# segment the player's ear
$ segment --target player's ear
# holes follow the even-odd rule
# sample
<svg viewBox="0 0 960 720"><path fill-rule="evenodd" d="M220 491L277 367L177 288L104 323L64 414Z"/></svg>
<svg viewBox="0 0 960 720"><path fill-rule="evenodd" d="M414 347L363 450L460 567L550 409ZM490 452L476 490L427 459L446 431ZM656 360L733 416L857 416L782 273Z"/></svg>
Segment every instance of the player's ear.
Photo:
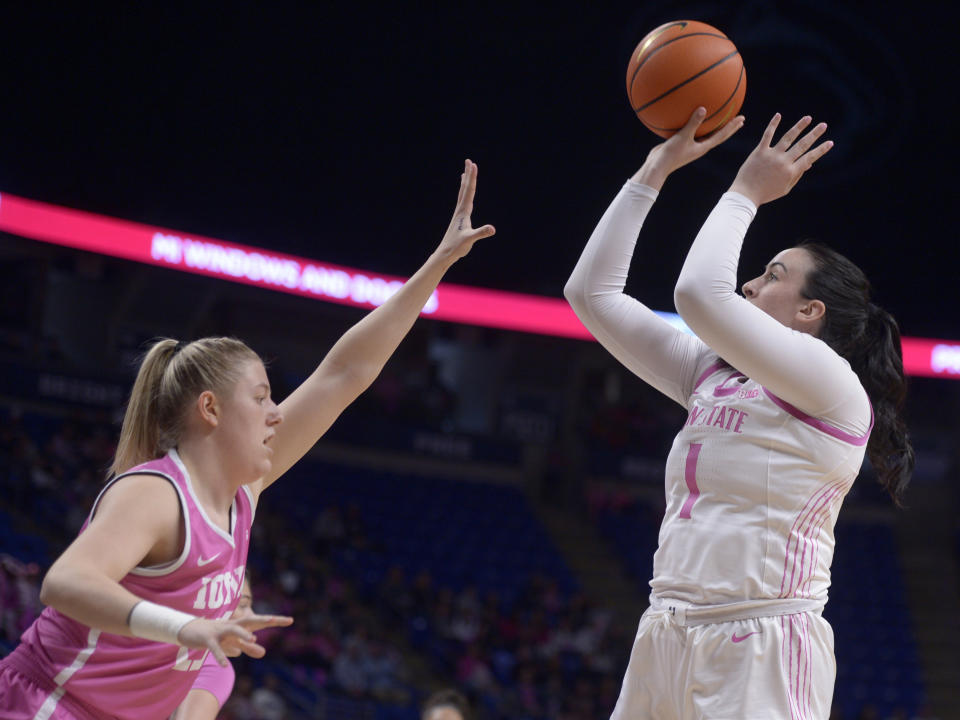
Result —
<svg viewBox="0 0 960 720"><path fill-rule="evenodd" d="M221 412L221 408L215 394L208 390L201 393L197 399L196 406L200 418L202 422L212 428L218 426Z"/></svg>
<svg viewBox="0 0 960 720"><path fill-rule="evenodd" d="M825 304L819 300L806 300L800 307L797 312L797 319L806 326L819 326L825 316L826 311Z"/></svg>

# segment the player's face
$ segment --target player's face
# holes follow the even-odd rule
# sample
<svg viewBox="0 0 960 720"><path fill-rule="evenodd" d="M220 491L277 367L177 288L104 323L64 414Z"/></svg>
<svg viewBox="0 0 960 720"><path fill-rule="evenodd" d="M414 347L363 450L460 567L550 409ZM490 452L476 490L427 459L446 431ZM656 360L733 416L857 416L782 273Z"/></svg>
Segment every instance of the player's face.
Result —
<svg viewBox="0 0 960 720"><path fill-rule="evenodd" d="M807 251L801 248L790 248L781 252L769 262L761 275L745 283L742 290L746 299L785 325L794 329L810 331L798 321L798 312L810 302L801 292L805 285L808 272L814 268L813 259Z"/></svg>
<svg viewBox="0 0 960 720"><path fill-rule="evenodd" d="M264 366L259 360L251 360L243 364L239 379L224 403L224 412L220 429L229 445L238 472L249 483L264 476L271 470L273 451L270 444L275 434L276 427L282 420L282 415L270 395L270 387Z"/></svg>
<svg viewBox="0 0 960 720"><path fill-rule="evenodd" d="M252 606L252 592L249 582L245 577L239 601L230 618L236 620L251 616L254 614Z"/></svg>
<svg viewBox="0 0 960 720"><path fill-rule="evenodd" d="M426 720L463 720L463 717L457 709L447 706L434 707L427 716Z"/></svg>

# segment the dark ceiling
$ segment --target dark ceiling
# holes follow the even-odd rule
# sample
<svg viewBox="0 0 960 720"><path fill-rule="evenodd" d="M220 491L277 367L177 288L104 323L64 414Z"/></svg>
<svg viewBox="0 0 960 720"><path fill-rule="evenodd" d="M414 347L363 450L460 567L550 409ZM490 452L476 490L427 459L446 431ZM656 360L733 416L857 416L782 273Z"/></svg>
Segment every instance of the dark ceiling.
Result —
<svg viewBox="0 0 960 720"><path fill-rule="evenodd" d="M950 22L933 3L873 4L867 13L826 0L798 2L605 3L397 4L391 9L360 3L175 9L155 3L128 3L95 10L22 4L5 10L1 29L3 106L0 122L0 191L394 275L411 273L439 240L454 202L464 156L481 165L475 220L496 224L498 235L482 244L449 277L456 282L558 296L581 248L607 203L657 139L632 116L623 83L631 49L647 31L665 21L693 17L723 29L739 47L747 66L746 126L735 139L670 180L642 235L629 290L659 310L672 307L672 283L695 232L776 110L791 120L807 112L829 123L836 147L788 197L762 209L745 246L742 268L747 278L781 248L809 235L834 245L862 265L877 287L878 299L900 319L904 334L959 338L960 322L953 311L958 255L953 219L955 167L955 47Z"/></svg>

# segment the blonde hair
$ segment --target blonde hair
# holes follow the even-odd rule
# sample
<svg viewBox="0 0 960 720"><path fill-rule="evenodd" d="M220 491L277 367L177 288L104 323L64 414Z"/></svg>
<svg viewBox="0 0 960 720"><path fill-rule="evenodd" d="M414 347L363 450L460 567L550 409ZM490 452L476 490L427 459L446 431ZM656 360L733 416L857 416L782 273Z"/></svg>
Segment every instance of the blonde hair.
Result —
<svg viewBox="0 0 960 720"><path fill-rule="evenodd" d="M203 391L224 392L238 380L240 365L251 360L260 360L259 356L242 341L227 337L207 337L185 344L169 338L160 339L148 351L143 358L132 389L124 417L115 457L109 474L120 474L138 465L161 457L178 443L186 425L188 408Z"/></svg>

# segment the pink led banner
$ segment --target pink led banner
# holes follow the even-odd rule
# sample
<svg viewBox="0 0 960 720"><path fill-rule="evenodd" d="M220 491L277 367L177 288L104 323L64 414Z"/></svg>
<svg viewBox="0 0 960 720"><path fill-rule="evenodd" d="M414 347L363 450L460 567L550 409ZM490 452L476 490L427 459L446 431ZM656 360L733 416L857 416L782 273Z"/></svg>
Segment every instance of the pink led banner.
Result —
<svg viewBox="0 0 960 720"><path fill-rule="evenodd" d="M139 262L219 278L331 302L364 307L379 306L402 284L403 278L371 273L261 249L178 232L52 205L3 193L0 197L0 230L19 236ZM593 339L563 299L442 283L423 309L425 316L455 322L570 338ZM960 341L903 338L904 367L909 375L960 379ZM659 313L674 324L683 324L674 313Z"/></svg>

